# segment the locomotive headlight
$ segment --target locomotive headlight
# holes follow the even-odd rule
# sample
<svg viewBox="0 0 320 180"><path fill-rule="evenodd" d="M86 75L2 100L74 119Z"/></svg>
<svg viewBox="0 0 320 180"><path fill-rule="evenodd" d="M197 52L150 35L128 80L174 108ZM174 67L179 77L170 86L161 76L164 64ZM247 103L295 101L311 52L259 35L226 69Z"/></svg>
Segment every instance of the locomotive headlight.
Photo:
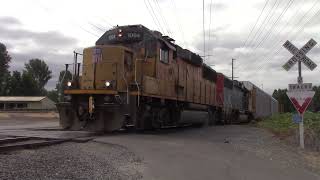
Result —
<svg viewBox="0 0 320 180"><path fill-rule="evenodd" d="M111 83L112 82L106 81L105 84L106 87L110 87Z"/></svg>
<svg viewBox="0 0 320 180"><path fill-rule="evenodd" d="M67 84L68 87L71 87L72 86L72 82L70 81L68 81Z"/></svg>

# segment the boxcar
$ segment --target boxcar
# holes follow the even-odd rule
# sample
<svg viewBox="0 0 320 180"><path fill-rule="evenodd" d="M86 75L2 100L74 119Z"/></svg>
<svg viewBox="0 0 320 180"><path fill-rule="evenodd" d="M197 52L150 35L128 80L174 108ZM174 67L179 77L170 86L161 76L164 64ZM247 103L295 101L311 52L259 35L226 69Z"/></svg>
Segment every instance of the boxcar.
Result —
<svg viewBox="0 0 320 180"><path fill-rule="evenodd" d="M243 81L244 86L249 90L248 103L248 110L252 112L254 118L263 118L271 115L278 112L278 102L270 95L262 90L258 87L252 83L248 81Z"/></svg>

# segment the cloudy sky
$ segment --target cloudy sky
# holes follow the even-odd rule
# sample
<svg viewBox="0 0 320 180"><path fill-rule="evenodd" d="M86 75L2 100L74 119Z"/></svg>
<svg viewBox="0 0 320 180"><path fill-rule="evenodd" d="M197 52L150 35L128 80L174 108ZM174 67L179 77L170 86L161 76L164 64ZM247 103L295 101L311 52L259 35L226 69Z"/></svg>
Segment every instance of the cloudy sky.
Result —
<svg viewBox="0 0 320 180"><path fill-rule="evenodd" d="M2 3L0 14L0 41L6 45L12 57L11 70L21 70L29 59L34 58L44 59L53 71L54 77L47 85L48 89L53 88L56 83L58 72L63 69L65 63L71 63L73 58L73 49L81 52L83 48L94 45L95 41L108 29L115 25L142 24L151 29L155 29L174 38L177 44L190 49L204 56L203 41L203 21L202 1L198 0L117 0L93 0L87 1L81 0L39 0L27 1L11 0ZM249 80L270 93L276 88L286 88L288 83L296 83L297 67L287 72L281 67L292 55L281 46L288 39L300 49L311 37L319 43L306 55L316 63L320 65L320 0L314 0L205 0L205 23L206 55L205 62L226 75L231 77L231 59L235 57L235 75L241 80ZM311 71L303 66L303 73L304 81L319 85L320 68Z"/></svg>

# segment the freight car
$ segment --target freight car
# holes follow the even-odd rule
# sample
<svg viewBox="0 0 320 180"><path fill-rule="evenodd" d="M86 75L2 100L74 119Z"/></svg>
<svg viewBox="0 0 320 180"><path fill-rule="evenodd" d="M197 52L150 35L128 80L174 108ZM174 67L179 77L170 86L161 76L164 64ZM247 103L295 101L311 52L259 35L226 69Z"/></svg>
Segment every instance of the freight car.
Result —
<svg viewBox="0 0 320 180"><path fill-rule="evenodd" d="M255 119L260 119L265 117L270 116L276 113L278 113L278 101L268 94L252 83L248 81L243 81L242 83L249 92L248 101L248 110L253 113L252 114Z"/></svg>
<svg viewBox="0 0 320 180"><path fill-rule="evenodd" d="M246 122L250 121L253 117L252 113L248 110L248 101L249 93L250 93L244 86L242 82L234 81L233 81L226 77L221 73L218 73L218 77L216 82L217 102L217 106L222 105L222 107L220 111L218 111L218 115L217 118L220 123L229 124L237 122Z"/></svg>
<svg viewBox="0 0 320 180"><path fill-rule="evenodd" d="M214 124L218 122L230 123L234 120L239 120L241 116L249 117L248 104L249 91L239 82L234 82L204 64L200 56L175 44L174 39L167 36L163 36L160 32L152 31L141 25L130 25L128 26L117 26L103 34L97 41L94 47L85 48L83 52L82 75L80 76L80 65L75 57L72 80L67 83L67 88L64 92L64 100L56 105L60 115L60 124L63 128L76 130L83 129L97 131L111 131L124 127L133 126L139 130L151 129L169 126L178 126L184 124ZM194 116L198 118L189 118Z"/></svg>

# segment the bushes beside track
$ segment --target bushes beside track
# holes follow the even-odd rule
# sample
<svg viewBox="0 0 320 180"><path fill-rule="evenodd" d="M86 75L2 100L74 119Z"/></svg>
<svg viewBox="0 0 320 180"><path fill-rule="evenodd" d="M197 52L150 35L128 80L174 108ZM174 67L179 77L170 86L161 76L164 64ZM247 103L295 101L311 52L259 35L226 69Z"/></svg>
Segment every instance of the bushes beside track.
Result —
<svg viewBox="0 0 320 180"><path fill-rule="evenodd" d="M295 124L292 120L293 113L284 113L282 114L277 114L265 119L257 123L257 126L260 127L265 128L271 131L282 139L286 139L295 144L299 143L298 139L299 135L298 124ZM305 146L314 150L320 151L320 113L306 112L304 116L305 138Z"/></svg>

